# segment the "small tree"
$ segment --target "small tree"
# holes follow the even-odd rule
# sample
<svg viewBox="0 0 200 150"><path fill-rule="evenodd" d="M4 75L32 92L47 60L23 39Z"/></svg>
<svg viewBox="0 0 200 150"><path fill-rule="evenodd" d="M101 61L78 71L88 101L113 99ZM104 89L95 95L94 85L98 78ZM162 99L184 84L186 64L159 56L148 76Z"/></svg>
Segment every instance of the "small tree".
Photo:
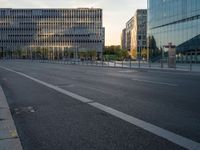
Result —
<svg viewBox="0 0 200 150"><path fill-rule="evenodd" d="M141 54L142 58L143 58L147 59L147 55L148 53L146 48L144 48L143 50L142 48Z"/></svg>
<svg viewBox="0 0 200 150"><path fill-rule="evenodd" d="M120 50L117 51L117 54L118 60L123 60L129 57L128 51L120 49Z"/></svg>
<svg viewBox="0 0 200 150"><path fill-rule="evenodd" d="M42 52L41 51L40 47L39 46L37 49L36 47L36 59L38 59L39 58L40 60Z"/></svg>
<svg viewBox="0 0 200 150"><path fill-rule="evenodd" d="M20 48L17 48L16 52L17 50L17 54L18 58L21 58L22 54L22 52Z"/></svg>
<svg viewBox="0 0 200 150"><path fill-rule="evenodd" d="M90 55L92 60L96 60L97 54L98 53L94 50L92 50L91 52L90 50Z"/></svg>
<svg viewBox="0 0 200 150"><path fill-rule="evenodd" d="M79 54L79 56L81 60L85 60L86 58L86 52L80 51Z"/></svg>

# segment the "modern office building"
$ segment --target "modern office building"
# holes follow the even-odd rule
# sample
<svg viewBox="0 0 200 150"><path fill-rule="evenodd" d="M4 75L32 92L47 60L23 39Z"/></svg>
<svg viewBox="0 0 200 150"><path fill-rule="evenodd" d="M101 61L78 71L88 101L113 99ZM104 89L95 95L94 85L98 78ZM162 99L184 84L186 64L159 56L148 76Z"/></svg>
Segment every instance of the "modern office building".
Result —
<svg viewBox="0 0 200 150"><path fill-rule="evenodd" d="M132 33L134 21L134 17L132 17L126 24L126 40L125 38L126 42L126 51L127 49L130 53L131 49L131 45Z"/></svg>
<svg viewBox="0 0 200 150"><path fill-rule="evenodd" d="M104 30L102 22L102 9L96 8L79 8L77 9L0 9L0 48L1 56L7 52L15 54L14 53L19 50L24 50L28 54L32 54L39 49L46 50L47 55L44 56L48 57L54 57L52 58L63 56L67 51L76 52L96 51L100 57L103 51L104 43Z"/></svg>
<svg viewBox="0 0 200 150"><path fill-rule="evenodd" d="M200 0L148 0L148 47L150 55L150 58L155 58L160 55L168 57L167 56L168 47L167 49L166 47L170 42L174 48L175 46L177 60L181 61L181 62L193 60L191 61L196 62L200 61Z"/></svg>
<svg viewBox="0 0 200 150"><path fill-rule="evenodd" d="M126 50L126 28L122 30L121 37L121 48L124 50Z"/></svg>
<svg viewBox="0 0 200 150"><path fill-rule="evenodd" d="M122 40L125 41L126 45L125 43L126 50L128 50L131 57L136 59L139 58L140 58L142 50L146 49L147 47L147 10L145 9L138 9L135 14L126 24L126 30L125 28L126 34L125 39ZM124 34L123 32L122 35ZM124 33L124 30L123 31Z"/></svg>
<svg viewBox="0 0 200 150"><path fill-rule="evenodd" d="M131 35L132 33L131 45L131 49L130 53L133 58L140 58L141 56L142 50L145 50L147 46L147 10L145 9L140 9L138 10L137 10L134 16L133 29Z"/></svg>

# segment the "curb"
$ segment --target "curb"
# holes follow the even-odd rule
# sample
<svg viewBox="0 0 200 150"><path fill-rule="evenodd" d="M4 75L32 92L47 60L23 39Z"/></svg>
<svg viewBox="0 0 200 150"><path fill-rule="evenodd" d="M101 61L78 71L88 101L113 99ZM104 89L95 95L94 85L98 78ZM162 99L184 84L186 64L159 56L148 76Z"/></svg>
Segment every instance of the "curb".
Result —
<svg viewBox="0 0 200 150"><path fill-rule="evenodd" d="M3 150L23 150L18 134L12 117L9 106L8 105L7 100L3 91L2 87L0 85L0 149Z"/></svg>

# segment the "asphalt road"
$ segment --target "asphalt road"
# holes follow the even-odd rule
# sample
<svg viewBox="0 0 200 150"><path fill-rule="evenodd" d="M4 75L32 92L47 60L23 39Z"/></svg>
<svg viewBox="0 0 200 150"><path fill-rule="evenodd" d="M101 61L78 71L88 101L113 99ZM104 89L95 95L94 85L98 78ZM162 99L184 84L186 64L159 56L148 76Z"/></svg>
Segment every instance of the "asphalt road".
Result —
<svg viewBox="0 0 200 150"><path fill-rule="evenodd" d="M0 62L1 66L17 71L55 86L74 93L134 117L191 140L200 143L200 74L174 71L134 70L103 68L73 65L53 64L14 62L6 61L8 62ZM184 148L157 135L149 132L143 129L87 104L65 95L16 73L0 68L0 82L8 100L17 129L22 142L22 145L25 150L83 150L92 150L96 149L103 150L159 150L178 150Z"/></svg>

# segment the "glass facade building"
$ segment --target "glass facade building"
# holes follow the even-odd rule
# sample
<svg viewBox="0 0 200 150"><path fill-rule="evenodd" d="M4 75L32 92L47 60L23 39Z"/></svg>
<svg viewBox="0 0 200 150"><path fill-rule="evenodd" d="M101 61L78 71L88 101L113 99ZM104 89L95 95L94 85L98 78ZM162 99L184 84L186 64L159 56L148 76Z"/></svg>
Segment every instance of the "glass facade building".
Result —
<svg viewBox="0 0 200 150"><path fill-rule="evenodd" d="M102 19L102 9L96 8L89 8L67 9L5 9L1 8L0 11L0 48L1 54L6 51L13 53L19 50L25 50L25 53L31 53L37 51L40 49L45 49L49 53L44 56L58 57L58 55L64 55L64 51L77 51L81 52L88 51L96 51L99 55L102 53L104 45L104 31Z"/></svg>
<svg viewBox="0 0 200 150"><path fill-rule="evenodd" d="M191 59L196 62L200 62L200 0L148 0L148 45L150 56L150 58L157 57L155 56L161 55L162 51L166 52L167 48L164 46L172 43L176 48L177 59L181 61L187 61Z"/></svg>

